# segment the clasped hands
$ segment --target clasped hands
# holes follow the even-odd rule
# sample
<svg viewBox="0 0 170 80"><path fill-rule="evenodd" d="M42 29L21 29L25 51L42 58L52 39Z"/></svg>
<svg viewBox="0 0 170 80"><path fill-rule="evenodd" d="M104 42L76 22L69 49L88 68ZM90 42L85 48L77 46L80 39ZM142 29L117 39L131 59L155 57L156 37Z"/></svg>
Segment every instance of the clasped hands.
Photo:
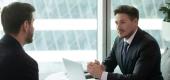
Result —
<svg viewBox="0 0 170 80"><path fill-rule="evenodd" d="M96 60L93 62L89 62L87 66L87 71L95 78L96 78L100 79L102 75L102 74L104 71L104 65L100 64L100 62Z"/></svg>

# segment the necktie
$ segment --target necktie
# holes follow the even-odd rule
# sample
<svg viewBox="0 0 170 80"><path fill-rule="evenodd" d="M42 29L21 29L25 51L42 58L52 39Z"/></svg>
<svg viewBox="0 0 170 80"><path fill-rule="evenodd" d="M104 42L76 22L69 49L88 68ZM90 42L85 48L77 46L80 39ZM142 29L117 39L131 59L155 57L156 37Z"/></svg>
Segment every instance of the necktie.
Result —
<svg viewBox="0 0 170 80"><path fill-rule="evenodd" d="M127 55L128 48L129 44L126 42L124 42L123 45L122 51L122 55L123 63L125 63Z"/></svg>

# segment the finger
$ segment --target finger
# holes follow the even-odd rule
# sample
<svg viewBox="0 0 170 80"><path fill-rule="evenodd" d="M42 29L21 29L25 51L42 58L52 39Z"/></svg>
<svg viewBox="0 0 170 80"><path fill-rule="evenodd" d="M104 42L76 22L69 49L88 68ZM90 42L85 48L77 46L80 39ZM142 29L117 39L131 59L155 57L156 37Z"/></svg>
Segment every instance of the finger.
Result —
<svg viewBox="0 0 170 80"><path fill-rule="evenodd" d="M101 63L97 60L95 60L95 64L99 64Z"/></svg>
<svg viewBox="0 0 170 80"><path fill-rule="evenodd" d="M93 68L92 67L88 67L87 69L87 73L88 72L91 74L93 74Z"/></svg>
<svg viewBox="0 0 170 80"><path fill-rule="evenodd" d="M88 70L89 69L92 69L94 65L95 64L91 64L87 65Z"/></svg>

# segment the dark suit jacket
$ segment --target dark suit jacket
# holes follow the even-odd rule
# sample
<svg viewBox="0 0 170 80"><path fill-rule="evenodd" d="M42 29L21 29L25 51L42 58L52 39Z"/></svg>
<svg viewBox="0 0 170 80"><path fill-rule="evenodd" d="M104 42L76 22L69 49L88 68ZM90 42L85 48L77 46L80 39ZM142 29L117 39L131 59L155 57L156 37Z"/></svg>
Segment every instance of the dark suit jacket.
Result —
<svg viewBox="0 0 170 80"><path fill-rule="evenodd" d="M109 72L107 78L107 80L163 80L162 75L160 69L160 62L161 58L160 49L158 44L156 40L150 35L144 31L143 31L140 29L138 29L128 49L127 56L126 56L127 58L125 62L122 61L121 51L123 43L123 39L122 39L118 37L115 40L112 50L110 54L105 60L103 63L105 66L107 72ZM123 74L113 73L112 73L117 65L119 65L120 69Z"/></svg>
<svg viewBox="0 0 170 80"><path fill-rule="evenodd" d="M20 45L18 41L11 36L9 35L5 35L0 41L0 80L37 80L39 79L38 72L38 65L36 61L34 60L28 55L26 53L23 49L21 45Z"/></svg>

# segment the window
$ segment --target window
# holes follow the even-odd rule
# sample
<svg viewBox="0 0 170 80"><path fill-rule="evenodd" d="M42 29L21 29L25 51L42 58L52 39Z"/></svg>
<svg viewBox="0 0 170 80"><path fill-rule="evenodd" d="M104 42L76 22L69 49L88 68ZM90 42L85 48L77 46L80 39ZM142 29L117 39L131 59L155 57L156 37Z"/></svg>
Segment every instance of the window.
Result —
<svg viewBox="0 0 170 80"><path fill-rule="evenodd" d="M34 25L35 30L34 34L33 43L25 45L24 47L27 53L31 56L37 61L38 61L39 66L39 70L40 80L44 80L45 79L50 75L57 72L61 72L64 71L64 66L62 63L62 57L66 58L83 63L88 63L86 62L92 61L97 58L96 54L97 36L97 0L1 0L0 3L1 7L2 7L14 1L26 2L32 4L36 9L36 13ZM1 33L0 35L3 36L3 32L1 28L0 34ZM86 68L85 64L84 65Z"/></svg>

